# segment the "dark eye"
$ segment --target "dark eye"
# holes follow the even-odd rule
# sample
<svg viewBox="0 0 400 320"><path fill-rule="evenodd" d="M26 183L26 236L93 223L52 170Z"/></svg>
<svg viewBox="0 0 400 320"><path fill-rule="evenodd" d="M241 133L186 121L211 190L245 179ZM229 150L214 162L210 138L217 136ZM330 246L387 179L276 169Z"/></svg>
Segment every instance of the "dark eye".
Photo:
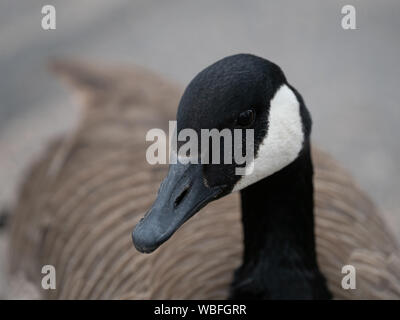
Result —
<svg viewBox="0 0 400 320"><path fill-rule="evenodd" d="M247 127L253 124L255 117L255 112L252 110L247 110L241 113L240 113L237 119L237 125L241 126L242 127Z"/></svg>

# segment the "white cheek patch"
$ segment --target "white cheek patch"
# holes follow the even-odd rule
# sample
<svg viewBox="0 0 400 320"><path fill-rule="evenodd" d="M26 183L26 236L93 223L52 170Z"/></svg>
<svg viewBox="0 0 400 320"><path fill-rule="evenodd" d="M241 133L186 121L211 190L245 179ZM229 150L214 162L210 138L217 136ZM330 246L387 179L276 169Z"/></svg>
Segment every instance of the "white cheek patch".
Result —
<svg viewBox="0 0 400 320"><path fill-rule="evenodd" d="M246 172L236 184L232 191L238 191L260 180L273 174L286 166L296 159L302 147L304 136L300 112L300 105L294 93L287 85L283 85L278 90L270 103L269 122L268 132L259 147L258 154L251 164L246 165Z"/></svg>

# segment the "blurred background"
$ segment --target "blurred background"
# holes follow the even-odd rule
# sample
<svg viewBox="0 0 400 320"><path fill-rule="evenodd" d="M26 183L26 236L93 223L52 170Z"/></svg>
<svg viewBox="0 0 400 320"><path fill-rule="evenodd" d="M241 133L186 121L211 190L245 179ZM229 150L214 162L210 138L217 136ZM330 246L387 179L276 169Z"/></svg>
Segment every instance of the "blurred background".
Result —
<svg viewBox="0 0 400 320"><path fill-rule="evenodd" d="M10 207L15 198L15 190L28 165L40 152L51 137L72 129L79 118L79 105L69 90L45 68L51 58L75 58L107 64L124 65L137 64L147 67L184 86L200 70L224 56L242 52L260 55L280 65L291 83L303 96L313 116L314 124L312 137L315 144L334 155L376 202L390 221L398 236L400 232L400 151L398 125L400 118L399 62L400 52L400 2L396 0L297 1L293 0L267 1L205 0L201 1L107 0L40 1L36 0L1 0L0 5L0 208ZM56 7L56 30L43 30L41 26L42 8L46 3ZM356 30L344 30L341 25L342 15L341 10L348 3L356 8ZM0 233L0 298L4 282L6 236Z"/></svg>

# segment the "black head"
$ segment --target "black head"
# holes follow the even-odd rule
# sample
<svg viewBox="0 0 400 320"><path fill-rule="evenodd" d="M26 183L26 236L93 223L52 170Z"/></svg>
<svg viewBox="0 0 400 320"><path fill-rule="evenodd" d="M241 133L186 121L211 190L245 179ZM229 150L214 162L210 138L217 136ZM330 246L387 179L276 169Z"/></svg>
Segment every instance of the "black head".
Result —
<svg viewBox="0 0 400 320"><path fill-rule="evenodd" d="M300 95L287 82L282 70L275 64L262 58L247 54L239 54L222 59L203 70L190 82L181 99L177 114L177 124L178 142L177 146L178 162L170 165L169 173L161 185L157 199L152 207L135 229L133 235L134 244L139 251L150 252L154 250L165 241L186 221L208 203L233 191L239 190L274 173L291 163L298 155L309 136L311 127L311 120ZM204 139L204 129L217 129L220 134L223 130L232 137L232 143L225 144L224 138L216 149L211 137ZM191 159L197 158L198 164L184 162L186 155L181 153L183 146L190 146L191 142L196 144L192 149ZM197 134L198 140L190 141L178 138L188 129ZM234 155L237 147L244 153L248 152L245 163L238 163ZM220 164L211 163L214 153L219 153ZM235 140L235 129L242 129L240 138ZM208 147L204 148L203 141L208 139Z"/></svg>

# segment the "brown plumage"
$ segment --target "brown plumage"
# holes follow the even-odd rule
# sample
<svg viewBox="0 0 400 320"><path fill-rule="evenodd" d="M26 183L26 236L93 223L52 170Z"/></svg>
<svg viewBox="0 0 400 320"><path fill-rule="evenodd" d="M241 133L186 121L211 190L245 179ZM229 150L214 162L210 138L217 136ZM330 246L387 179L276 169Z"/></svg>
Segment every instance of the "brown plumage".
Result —
<svg viewBox="0 0 400 320"><path fill-rule="evenodd" d="M54 64L54 69L78 89L86 105L78 130L52 143L39 161L34 164L21 190L19 200L13 216L10 249L12 274L23 274L40 288L41 267L46 264L55 265L57 273L57 290L39 290L43 298L90 299L165 299L226 298L233 271L241 261L242 239L238 193L233 194L209 205L187 223L161 248L151 255L141 254L134 249L131 239L131 230L154 201L158 187L166 172L166 166L150 166L145 159L146 146L145 135L148 129L156 127L167 129L168 120L174 120L181 90L158 76L140 68L123 69L107 68L102 69L82 63L64 62ZM316 225L317 249L320 268L328 280L329 288L336 298L400 298L400 261L399 248L379 212L370 200L356 185L348 174L328 155L314 148ZM357 290L342 290L342 267L348 264L354 265L357 271Z"/></svg>

